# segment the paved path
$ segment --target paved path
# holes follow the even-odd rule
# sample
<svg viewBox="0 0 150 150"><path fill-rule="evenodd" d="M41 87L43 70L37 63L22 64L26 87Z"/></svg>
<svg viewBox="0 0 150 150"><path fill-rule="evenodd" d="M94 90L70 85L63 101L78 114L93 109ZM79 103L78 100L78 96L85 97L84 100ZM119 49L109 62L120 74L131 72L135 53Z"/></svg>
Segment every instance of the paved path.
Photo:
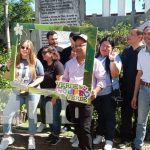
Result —
<svg viewBox="0 0 150 150"><path fill-rule="evenodd" d="M56 145L57 146L52 146L44 143L45 140L48 134L46 133L39 133L41 134L36 134L36 138L35 136L36 142L36 150L80 150L77 148L72 148L70 143L69 141L70 137L64 137L68 135L66 134L65 133L63 137L61 137L61 142ZM28 138L28 133L27 135L26 130L18 130L14 129L15 134L13 136L15 139L15 143L13 145L9 146L10 147L6 150L27 150ZM94 150L102 150L104 144L100 144L102 145L94 146ZM142 149L145 150L150 150L150 146L146 146ZM114 145L113 150L120 150L118 149L117 149L116 145ZM127 147L129 148L123 149L126 150L131 150L131 147ZM2 135L1 133L0 137L0 139ZM0 133L3 131L0 129L1 132Z"/></svg>

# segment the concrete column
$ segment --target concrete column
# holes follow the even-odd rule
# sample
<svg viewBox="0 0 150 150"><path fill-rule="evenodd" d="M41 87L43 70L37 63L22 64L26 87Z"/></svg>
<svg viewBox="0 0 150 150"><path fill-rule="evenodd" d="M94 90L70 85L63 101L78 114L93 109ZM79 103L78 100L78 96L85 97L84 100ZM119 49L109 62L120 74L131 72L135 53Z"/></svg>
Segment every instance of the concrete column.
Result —
<svg viewBox="0 0 150 150"><path fill-rule="evenodd" d="M150 0L145 0L145 13L149 10L150 6Z"/></svg>
<svg viewBox="0 0 150 150"><path fill-rule="evenodd" d="M110 16L110 0L103 0L102 3L102 16L105 17Z"/></svg>
<svg viewBox="0 0 150 150"><path fill-rule="evenodd" d="M126 16L126 0L118 0L118 16Z"/></svg>

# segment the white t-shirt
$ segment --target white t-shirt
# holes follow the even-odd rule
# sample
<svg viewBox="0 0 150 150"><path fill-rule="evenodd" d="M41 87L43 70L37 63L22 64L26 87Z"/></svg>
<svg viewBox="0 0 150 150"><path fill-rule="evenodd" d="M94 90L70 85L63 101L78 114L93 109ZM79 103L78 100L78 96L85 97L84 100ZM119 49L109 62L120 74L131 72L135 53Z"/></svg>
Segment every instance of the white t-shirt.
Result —
<svg viewBox="0 0 150 150"><path fill-rule="evenodd" d="M146 82L150 83L150 53L147 49L146 47L144 48L139 52L138 57L137 66L137 70L141 70L143 74L142 73L141 80L143 80L145 82Z"/></svg>

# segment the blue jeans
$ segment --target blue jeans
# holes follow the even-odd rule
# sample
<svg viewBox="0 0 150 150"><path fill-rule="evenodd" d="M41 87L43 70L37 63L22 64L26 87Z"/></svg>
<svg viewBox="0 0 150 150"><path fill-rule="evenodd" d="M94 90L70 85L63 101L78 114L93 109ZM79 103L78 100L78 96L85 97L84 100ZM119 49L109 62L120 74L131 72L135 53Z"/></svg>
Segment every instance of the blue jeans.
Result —
<svg viewBox="0 0 150 150"><path fill-rule="evenodd" d="M150 88L149 86L145 86L141 85L140 87L138 101L138 121L136 131L136 137L134 141L134 146L139 149L140 148L143 146L144 142L145 135L146 133L146 129L148 117L148 114L150 110Z"/></svg>
<svg viewBox="0 0 150 150"><path fill-rule="evenodd" d="M26 104L28 116L29 126L29 132L30 134L34 134L36 132L37 114L36 109L39 102L40 96L41 95L36 94L32 94L32 93L24 95L17 95L14 93L12 93L9 98L8 102L3 112L3 132L6 134L10 134L12 133L11 129L11 125L14 114L19 110L21 105L24 104Z"/></svg>
<svg viewBox="0 0 150 150"><path fill-rule="evenodd" d="M56 104L56 105L52 107L52 111L51 112L53 113L52 118L52 122L48 122L52 125L50 125L50 129L51 133L55 135L59 135L60 134L61 126L61 119L60 115L62 106L61 104L61 100L59 99L57 99ZM41 98L40 109L41 117L41 121L44 125L47 121L46 119L46 115L48 115L49 114L44 113L47 112L46 109L46 105L49 103L46 103L51 101L51 97L46 97L42 95ZM49 115L50 116L50 113Z"/></svg>

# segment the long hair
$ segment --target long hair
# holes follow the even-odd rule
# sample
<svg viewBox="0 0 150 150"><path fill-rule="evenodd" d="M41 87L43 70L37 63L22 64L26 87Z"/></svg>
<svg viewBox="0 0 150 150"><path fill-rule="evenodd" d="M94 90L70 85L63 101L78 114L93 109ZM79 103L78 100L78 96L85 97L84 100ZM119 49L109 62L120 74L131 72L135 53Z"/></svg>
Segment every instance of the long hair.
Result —
<svg viewBox="0 0 150 150"><path fill-rule="evenodd" d="M28 56L27 60L29 67L29 68L31 72L33 81L35 78L36 80L36 72L35 68L36 64L36 57L34 47L32 41L28 40L24 40L26 41L21 42L19 46L18 47L18 53L16 59L16 68L20 69L18 68L20 68L20 63L22 58L21 53L21 48L24 43L27 43L30 51L29 52L29 58Z"/></svg>

